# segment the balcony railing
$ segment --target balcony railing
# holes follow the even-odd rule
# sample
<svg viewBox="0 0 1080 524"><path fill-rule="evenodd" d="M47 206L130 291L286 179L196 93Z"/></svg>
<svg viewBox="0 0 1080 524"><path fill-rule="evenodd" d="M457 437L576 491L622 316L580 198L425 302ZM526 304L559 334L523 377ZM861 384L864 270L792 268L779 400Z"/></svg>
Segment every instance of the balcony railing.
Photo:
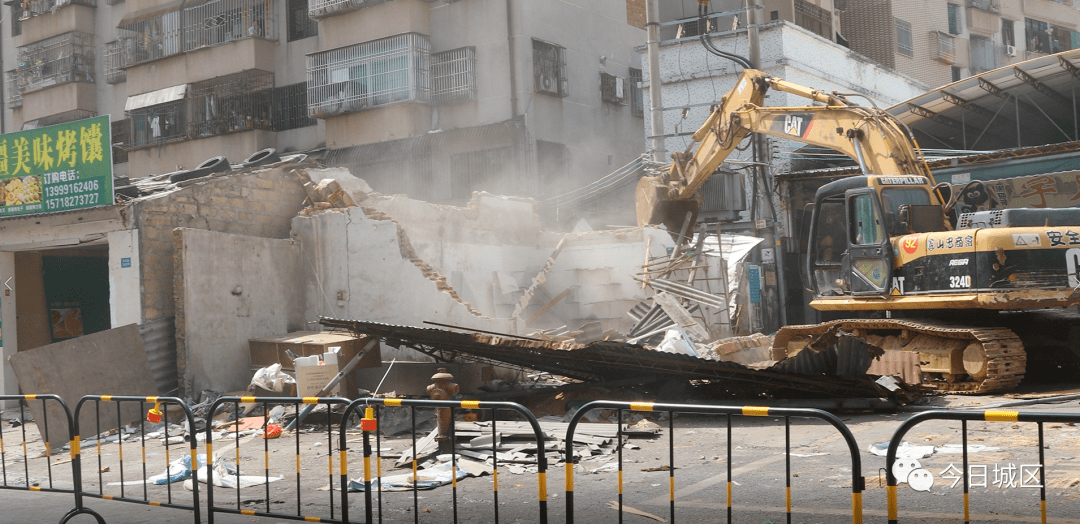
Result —
<svg viewBox="0 0 1080 524"><path fill-rule="evenodd" d="M32 0L32 1L20 3L14 11L17 15L20 21L25 21L34 17L55 12L56 10L69 5L82 5L88 7L96 7L95 0Z"/></svg>
<svg viewBox="0 0 1080 524"><path fill-rule="evenodd" d="M134 109L125 113L131 122L131 149L163 144L187 139L186 121L187 105L186 100L178 100L172 102Z"/></svg>
<svg viewBox="0 0 1080 524"><path fill-rule="evenodd" d="M469 47L431 54L432 100L437 104L451 104L469 101L476 99L476 83L475 50Z"/></svg>
<svg viewBox="0 0 1080 524"><path fill-rule="evenodd" d="M276 2L265 0L213 0L204 4L183 9L184 33L184 52L190 52L201 48L215 46L249 38L276 39Z"/></svg>
<svg viewBox="0 0 1080 524"><path fill-rule="evenodd" d="M73 82L94 82L94 57L93 35L77 32L68 32L17 49L17 68L14 72L15 80L14 89L23 94L53 86Z"/></svg>
<svg viewBox="0 0 1080 524"><path fill-rule="evenodd" d="M408 33L378 40L307 55L308 110L311 117L322 118L378 107L411 102L428 103L431 96L431 85L429 60L430 48L428 37L417 33Z"/></svg>
<svg viewBox="0 0 1080 524"><path fill-rule="evenodd" d="M254 70L250 70L192 84L188 92L190 110L187 125L189 138L193 139L258 129L271 130L272 126L274 79L273 73Z"/></svg>
<svg viewBox="0 0 1080 524"><path fill-rule="evenodd" d="M7 96L6 99L7 107L10 109L21 108L23 104L22 94L19 91L17 87L17 71L13 70L5 72L5 84Z"/></svg>
<svg viewBox="0 0 1080 524"><path fill-rule="evenodd" d="M314 19L320 19L384 3L389 0L308 0L309 8L309 16Z"/></svg>
<svg viewBox="0 0 1080 524"><path fill-rule="evenodd" d="M931 41L937 54L933 58L941 62L948 64L953 64L956 60L956 39L952 35L941 32L931 32Z"/></svg>
<svg viewBox="0 0 1080 524"><path fill-rule="evenodd" d="M122 68L128 67L182 53L180 34L180 11L174 11L118 27L118 38L119 44L122 48L120 55L123 59Z"/></svg>
<svg viewBox="0 0 1080 524"><path fill-rule="evenodd" d="M113 84L121 83L126 81L126 70L122 68L130 61L125 55L128 49L121 45L120 41L107 42L104 46L104 53L106 83Z"/></svg>

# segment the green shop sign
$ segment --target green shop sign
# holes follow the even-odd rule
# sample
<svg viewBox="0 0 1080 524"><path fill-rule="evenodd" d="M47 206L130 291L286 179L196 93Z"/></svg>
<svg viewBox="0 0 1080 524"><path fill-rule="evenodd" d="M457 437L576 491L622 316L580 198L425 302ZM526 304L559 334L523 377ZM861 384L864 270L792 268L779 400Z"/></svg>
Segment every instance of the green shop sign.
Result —
<svg viewBox="0 0 1080 524"><path fill-rule="evenodd" d="M109 115L51 126L0 135L0 217L29 214L60 212L113 204L114 199Z"/></svg>

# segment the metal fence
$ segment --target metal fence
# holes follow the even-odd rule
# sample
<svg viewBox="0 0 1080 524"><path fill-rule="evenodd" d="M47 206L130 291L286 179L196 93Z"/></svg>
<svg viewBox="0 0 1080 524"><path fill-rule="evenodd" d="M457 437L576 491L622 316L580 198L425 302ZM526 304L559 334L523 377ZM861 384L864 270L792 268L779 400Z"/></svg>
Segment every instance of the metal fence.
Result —
<svg viewBox="0 0 1080 524"><path fill-rule="evenodd" d="M192 139L258 129L268 130L272 129L274 82L274 73L249 70L191 84L188 93L189 114L187 122L188 138Z"/></svg>
<svg viewBox="0 0 1080 524"><path fill-rule="evenodd" d="M77 32L69 32L45 39L35 43L17 48L17 68L14 73L16 80L15 87L21 94L57 85L73 82L94 82L94 35Z"/></svg>
<svg viewBox="0 0 1080 524"><path fill-rule="evenodd" d="M250 38L258 38L276 40L276 3L268 0L212 0L197 6L183 9L183 51L188 52Z"/></svg>
<svg viewBox="0 0 1080 524"><path fill-rule="evenodd" d="M307 85L303 82L275 88L273 105L274 103L273 130L282 131L317 125L317 120L310 117L307 108Z"/></svg>
<svg viewBox="0 0 1080 524"><path fill-rule="evenodd" d="M121 26L117 28L118 41L123 49L120 55L124 60L120 67L127 67L179 54L182 49L180 35L180 28L181 12L174 11Z"/></svg>
<svg viewBox="0 0 1080 524"><path fill-rule="evenodd" d="M682 404L638 403L596 401L583 405L570 420L565 439L566 445L566 523L574 523L574 437L576 428L585 414L595 409L613 409L617 411L616 419L619 423L618 436L618 507L620 522L623 516L623 425L623 411L667 412L669 424L669 451L667 468L669 472L668 492L669 500L669 519L674 523L676 516L674 418L675 413L725 414L727 420L726 459L727 477L726 500L726 521L730 524L733 520L732 439L732 416L761 417L783 417L785 432L785 464L786 514L788 524L792 522L790 418L806 418L822 420L836 428L847 445L851 457L852 477L852 523L862 524L862 495L864 483L858 445L849 429L835 416L827 412L815 409L777 408L750 406L737 407Z"/></svg>
<svg viewBox="0 0 1080 524"><path fill-rule="evenodd" d="M71 447L76 469L79 473L76 485L77 509L81 506L81 497L87 497L187 510L191 511L196 524L200 522L201 507L199 500L199 458L194 430L195 422L191 410L183 401L175 397L90 395L79 400L74 413L75 429ZM163 424L161 439L164 446L164 463L147 465L147 414L152 408ZM138 464L125 470L124 447L128 427L134 424L133 419L137 416L140 459ZM97 475L96 492L89 490L94 480L84 477L82 445L94 441ZM185 443L180 429L170 435L169 406L177 406L183 413L180 420L190 431L191 438ZM114 430L117 460L106 460L103 450L114 442L104 442ZM186 490L173 490L173 482L191 479L191 501L187 502ZM93 427L84 427L84 407L93 404ZM120 482L105 483L104 474L116 466ZM188 447L188 454L174 461L170 448ZM150 476L151 471L163 471L160 475ZM105 487L117 487L108 494ZM137 479L141 474L141 480L130 480L133 473ZM160 485L165 485L165 493L160 492ZM150 486L155 486L153 499ZM139 484L138 488L131 489L132 484ZM107 419L103 427L103 416ZM108 422L115 421L115 427ZM61 523L67 522L68 516Z"/></svg>
<svg viewBox="0 0 1080 524"><path fill-rule="evenodd" d="M82 5L88 7L95 7L96 3L92 0L31 0L31 1L14 4L19 6L15 11L20 21L24 21L34 17L55 12L58 9L70 5Z"/></svg>
<svg viewBox="0 0 1080 524"><path fill-rule="evenodd" d="M475 47L466 47L457 49L431 54L432 101L437 104L451 104L475 100L477 95L475 55Z"/></svg>
<svg viewBox="0 0 1080 524"><path fill-rule="evenodd" d="M18 88L17 71L15 70L5 71L6 102L9 109L21 108L23 104L23 98L21 93Z"/></svg>
<svg viewBox="0 0 1080 524"><path fill-rule="evenodd" d="M430 44L427 36L416 33L407 33L386 38L307 55L307 99L309 115L316 119L401 103L430 101L431 93L430 64Z"/></svg>
<svg viewBox="0 0 1080 524"><path fill-rule="evenodd" d="M131 147L135 148L162 144L187 139L187 100L178 101L130 110L125 113L131 122Z"/></svg>
<svg viewBox="0 0 1080 524"><path fill-rule="evenodd" d="M1080 413L1047 413L1004 411L995 410L975 412L935 410L920 413L906 420L894 433L889 443L886 459L888 522L894 524L899 523L897 486L901 480L906 482L910 479L898 479L893 469L897 459L897 455L903 438L913 427L929 420L940 420L961 421L961 446L963 470L955 473L961 477L963 482L963 522L970 523L970 502L969 497L970 479L968 433L967 422L972 421L999 422L1024 422L1035 423L1037 428L1038 464L1038 481L1041 522L1047 522L1047 512L1045 462L1044 423L1051 422L1074 424L1080 421ZM1023 465L1019 475L1024 476ZM1028 475L1034 476L1029 470Z"/></svg>
<svg viewBox="0 0 1080 524"><path fill-rule="evenodd" d="M119 40L104 43L104 50L103 55L104 59L106 83L113 84L121 83L126 81L126 71L123 67L131 61L131 59L123 55L130 50L122 46Z"/></svg>

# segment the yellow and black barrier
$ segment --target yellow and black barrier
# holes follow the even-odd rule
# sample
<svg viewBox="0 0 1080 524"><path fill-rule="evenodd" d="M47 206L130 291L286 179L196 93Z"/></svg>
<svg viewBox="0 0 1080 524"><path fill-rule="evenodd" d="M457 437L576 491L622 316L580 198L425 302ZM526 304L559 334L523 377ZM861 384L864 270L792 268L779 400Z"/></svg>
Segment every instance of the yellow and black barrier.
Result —
<svg viewBox="0 0 1080 524"><path fill-rule="evenodd" d="M970 486L967 433L967 422L972 421L999 422L1023 422L1036 423L1038 439L1040 506L1041 522L1046 523L1047 517L1045 466L1044 423L1080 423L1080 413L1042 413L993 410L983 411L956 411L934 410L920 413L906 420L894 433L889 443L886 459L888 522L894 524L899 521L897 488L899 481L895 476L892 469L897 457L897 452L904 436L916 425L929 420L942 420L961 421L963 474L963 520L965 524L970 523L970 509L969 490Z"/></svg>
<svg viewBox="0 0 1080 524"><path fill-rule="evenodd" d="M340 523L345 520L337 518L334 476L334 444L338 441L333 432L340 430L342 443L344 439L344 417L341 424L333 424L328 417L324 441L320 435L320 442L326 442L328 461L327 477L329 481L329 516L303 515L301 452L301 432L298 424L291 437L281 434L280 438L292 438L295 442L295 485L296 491L295 512L286 513L275 508L271 494L271 487L269 438L262 438L265 507L257 509L245 508L241 496L242 476L248 476L239 470L242 456L240 430L234 433L235 478L222 480L234 480L236 500L235 507L220 507L215 505L215 481L214 430L209 423L206 428L207 510L209 524L213 524L215 513L222 513L313 522ZM231 405L238 420L243 404L261 404L263 408L263 436L270 432L272 406L292 406L282 415L290 413L299 418L302 406L317 404L347 406L351 400L340 398L298 397L263 397L246 396L242 397L221 397L212 404L208 412L207 421L212 420L222 406ZM229 439L224 439L224 444L229 445ZM342 485L341 490L347 490L347 485Z"/></svg>
<svg viewBox="0 0 1080 524"><path fill-rule="evenodd" d="M197 447L194 430L195 424L193 413L184 401L174 397L103 395L90 395L80 398L74 413L74 426L71 444L72 461L77 472L76 487L76 511L82 508L82 497L87 497L192 511L195 524L201 523L201 508L199 498ZM146 424L149 418L151 423L163 422L165 496L162 501L150 497L146 446L147 440ZM169 479L173 475L171 447L188 447L188 470L178 474L186 479L190 478L192 482L191 504L182 503L174 497L172 483L180 479ZM124 452L124 435L125 421L131 421L135 404L138 412L140 464L134 467L136 476L141 475L142 480L128 481L131 470L125 469ZM119 475L119 495L106 493L103 473L111 470L114 464L104 465L103 456L102 435L115 429L117 436L117 466ZM97 460L98 486L97 493L86 490L81 445L86 440L82 434L93 430ZM169 405L179 407L183 413L181 419L173 423L186 423L191 437L188 442L174 444L169 438L182 437L182 431L169 436ZM94 408L94 428L83 428L81 422L84 408L92 404ZM102 427L102 412L107 409L110 417L115 406L116 427ZM134 493L127 487L132 483L141 484L141 490L136 489ZM68 522L76 513L70 513L62 519L60 524ZM130 407L125 414L124 406Z"/></svg>
<svg viewBox="0 0 1080 524"><path fill-rule="evenodd" d="M717 406L686 404L612 402L608 401L595 401L583 405L572 418L567 427L565 460L566 468L566 523L574 523L574 434L584 414L597 409L612 409L617 411L618 430L617 434L618 496L619 520L623 519L623 459L622 448L624 411L666 412L668 416L669 453L668 458L669 484L669 522L675 522L676 512L674 442L674 413L685 413L726 415L727 443L726 465L727 469L726 501L727 523L733 522L732 441L731 416L764 417L783 417L785 429L786 507L787 523L792 523L792 510L790 456L790 418L808 418L822 420L836 428L847 444L851 458L852 472L852 524L862 524L862 493L865 487L858 446L849 428L834 415L818 409L776 408L753 406Z"/></svg>
<svg viewBox="0 0 1080 524"><path fill-rule="evenodd" d="M354 400L348 407L342 419L340 450L341 456L341 483L343 487L341 494L342 520L349 523L349 497L347 467L348 460L345 433L345 427L351 414L363 415L361 422L363 437L365 523L370 524L376 521L374 511L376 502L379 512L377 519L379 523L383 521L382 502L381 439L377 428L379 416L383 408L409 408L412 425L412 456L413 508L414 522L419 523L419 512L417 481L417 471L416 408L449 409L449 448L455 452L451 453L452 522L459 522L456 439L453 422L456 410L487 410L491 412L493 483L493 513L488 521L499 523L499 486L498 482L499 464L495 443L498 432L498 412L503 411L515 412L525 419L532 429L536 443L538 510L537 523L548 524L548 514L546 478L547 466L544 441L545 435L534 415L519 404L508 402L390 399L378 398ZM370 437L374 432L376 440L375 449L376 472L373 478L371 464L373 451ZM379 481L377 501L373 501L373 480Z"/></svg>
<svg viewBox="0 0 1080 524"><path fill-rule="evenodd" d="M76 435L71 411L67 403L57 395L49 394L30 395L0 395L0 403L7 401L17 401L18 405L20 428L18 432L20 436L23 482L15 482L13 476L18 473L8 470L8 452L4 442L12 440L10 430L6 435L0 423L0 461L2 473L2 481L0 489L74 494L75 507L64 516L62 523L79 514L88 514L93 516L99 524L104 524L103 518L92 510L84 507L79 493L80 479L80 472L76 458L78 454L78 439ZM48 436L50 402L54 403L62 410L67 426L68 438L71 455L72 480L70 488L58 486L53 474L52 468L51 451ZM42 419L39 428L45 449L42 459L47 465L47 485L43 485L39 482L32 482L29 467L31 459L28 452L26 429L26 409L29 402L41 402L40 414Z"/></svg>

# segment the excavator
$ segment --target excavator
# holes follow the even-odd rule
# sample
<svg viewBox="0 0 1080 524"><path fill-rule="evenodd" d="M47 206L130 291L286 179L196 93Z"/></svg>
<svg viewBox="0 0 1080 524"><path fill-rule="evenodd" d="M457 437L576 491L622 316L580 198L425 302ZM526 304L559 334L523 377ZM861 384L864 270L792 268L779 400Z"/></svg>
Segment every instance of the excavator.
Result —
<svg viewBox="0 0 1080 524"><path fill-rule="evenodd" d="M798 86L755 69L744 69L733 90L722 98L685 151L674 153L670 170L665 175L641 178L636 189L638 225L665 224L671 232L686 220L692 220L700 206L698 190L749 133L759 133L837 150L857 162L863 174L830 182L819 188L814 197L803 281L813 296L810 306L835 319L820 324L783 326L774 337L773 358L779 359L804 349L820 338L842 331L888 352L917 353L924 385L943 392L973 394L1009 390L1023 379L1029 358L1061 368L1080 364L1080 317L1067 308L1080 304L1080 209L1001 209L960 214L953 223L955 194L948 184L937 185L915 140L906 125L881 109L854 104L847 96ZM804 107L761 107L769 89L798 95L818 104Z"/></svg>

